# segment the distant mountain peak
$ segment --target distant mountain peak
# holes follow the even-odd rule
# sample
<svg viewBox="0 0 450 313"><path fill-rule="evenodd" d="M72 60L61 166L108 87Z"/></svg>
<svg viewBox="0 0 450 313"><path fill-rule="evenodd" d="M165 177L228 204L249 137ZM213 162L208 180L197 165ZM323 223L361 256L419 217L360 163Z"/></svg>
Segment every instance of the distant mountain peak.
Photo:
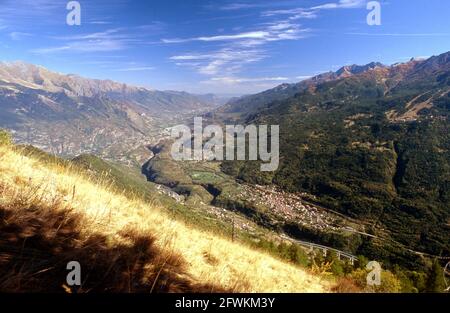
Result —
<svg viewBox="0 0 450 313"><path fill-rule="evenodd" d="M348 76L358 74L372 70L378 68L385 68L386 66L379 62L372 62L365 65L356 65L356 64L344 66L337 71L336 72L336 73L339 77L344 76Z"/></svg>
<svg viewBox="0 0 450 313"><path fill-rule="evenodd" d="M274 88L277 90L283 90L288 88L293 85L288 83L284 83L282 84L281 84Z"/></svg>
<svg viewBox="0 0 450 313"><path fill-rule="evenodd" d="M122 83L120 83L109 80L89 79L76 74L65 74L49 70L45 67L27 63L22 61L16 61L12 62L0 62L0 81L7 81L14 84L22 85L26 84L27 86L51 92L64 92L73 96L86 96L90 97L99 94L113 92L133 92L143 89Z"/></svg>
<svg viewBox="0 0 450 313"><path fill-rule="evenodd" d="M286 99L306 90L313 91L318 85L335 80L361 76L370 77L377 81L392 79L391 83L395 82L399 83L407 77L410 78L412 74L419 78L431 72L445 70L450 68L450 52L424 60L414 58L405 63L398 63L390 66L377 62L372 62L365 65L345 65L335 72L331 71L320 74L294 84L283 84L268 90L255 94L232 99L223 107L218 110L221 112L252 112L266 107L269 103Z"/></svg>

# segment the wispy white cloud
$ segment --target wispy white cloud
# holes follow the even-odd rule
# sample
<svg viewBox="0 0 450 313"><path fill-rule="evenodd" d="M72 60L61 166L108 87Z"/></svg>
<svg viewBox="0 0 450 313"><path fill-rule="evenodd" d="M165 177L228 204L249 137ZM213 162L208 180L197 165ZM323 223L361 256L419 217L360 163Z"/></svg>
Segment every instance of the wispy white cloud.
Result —
<svg viewBox="0 0 450 313"><path fill-rule="evenodd" d="M25 22L34 25L31 21L38 20L42 23L48 23L55 22L55 18L45 18L52 16L59 10L65 11L65 4L63 1L47 0L5 0L1 1L0 10L0 18L4 23L10 27L21 25ZM63 20L64 16L63 14L61 20Z"/></svg>
<svg viewBox="0 0 450 313"><path fill-rule="evenodd" d="M145 42L144 37L145 35L140 28L146 29L147 25L130 28L117 28L109 29L99 32L81 34L64 36L52 36L51 39L61 42L61 44L49 47L40 48L32 50L33 53L40 54L68 52L91 52L114 51L122 50L130 48L131 46L141 44Z"/></svg>
<svg viewBox="0 0 450 313"><path fill-rule="evenodd" d="M254 45L263 44L267 42L283 40L290 40L299 39L305 37L310 30L311 29L302 29L299 25L283 21L281 22L267 24L264 28L257 30L233 34L205 36L186 38L162 39L162 42L168 44L191 42L195 41L208 42L217 42L222 41L227 42L231 41L234 42L238 42L242 45Z"/></svg>
<svg viewBox="0 0 450 313"><path fill-rule="evenodd" d="M144 66L142 67L131 67L116 69L113 71L124 72L133 72L146 71L150 71L155 70L155 67L148 66Z"/></svg>
<svg viewBox="0 0 450 313"><path fill-rule="evenodd" d="M288 19L290 20L305 19L312 19L317 17L317 11L315 10L306 9L302 8L297 8L293 9L278 10L266 11L261 14L266 17L281 15L289 15Z"/></svg>
<svg viewBox="0 0 450 313"><path fill-rule="evenodd" d="M9 36L12 40L17 41L24 39L24 38L32 36L32 34L23 32L13 32L9 33Z"/></svg>
<svg viewBox="0 0 450 313"><path fill-rule="evenodd" d="M357 8L364 7L365 3L366 4L367 0L339 0L341 1L328 3L312 7L311 9L313 10L330 9L340 9Z"/></svg>
<svg viewBox="0 0 450 313"><path fill-rule="evenodd" d="M0 0L0 19L3 19L8 26L15 29L19 27L30 31L37 27L53 25L57 28L56 24L60 27L66 23L66 17L68 12L66 7L69 0ZM116 0L114 1L81 1L82 11L82 24L101 25L105 25L110 23L112 17L104 16L105 12L110 11L112 7L118 7L126 5L129 0ZM88 12L88 14L83 14L83 12Z"/></svg>
<svg viewBox="0 0 450 313"><path fill-rule="evenodd" d="M1 17L0 20L0 30L3 30L8 28L8 26L6 22Z"/></svg>
<svg viewBox="0 0 450 313"><path fill-rule="evenodd" d="M345 33L346 35L365 36L379 36L398 37L443 37L450 36L450 33L376 33L356 32L351 32L349 33Z"/></svg>
<svg viewBox="0 0 450 313"><path fill-rule="evenodd" d="M253 32L249 32L230 35L207 36L190 38L184 39L162 39L163 43L180 43L194 41L202 41L206 42L223 41L229 41L245 39L262 39L268 37L269 33L265 31L255 31Z"/></svg>
<svg viewBox="0 0 450 313"><path fill-rule="evenodd" d="M208 75L215 75L219 73L225 73L229 75L240 71L244 65L257 62L267 57L261 49L250 49L241 47L241 48L234 47L232 48L225 48L207 53L196 53L172 56L170 60L175 61L177 65L192 68L201 74Z"/></svg>
<svg viewBox="0 0 450 313"><path fill-rule="evenodd" d="M153 35L160 34L164 32L168 26L166 23L159 21L153 21L153 22L135 27L135 30L140 32L146 35Z"/></svg>
<svg viewBox="0 0 450 313"><path fill-rule="evenodd" d="M230 77L227 76L223 77L214 77L206 81L201 82L204 83L213 83L217 82L229 84L251 83L260 82L285 82L290 80L290 78L286 77L258 77L254 78L236 77Z"/></svg>
<svg viewBox="0 0 450 313"><path fill-rule="evenodd" d="M201 52L184 54L172 56L170 60L174 61L176 65L192 68L202 75L214 76L221 74L222 79L215 79L215 83L230 81L236 81L236 74L242 71L245 66L265 59L268 55L266 46L274 42L298 40L307 37L311 35L311 29L304 28L293 20L300 18L299 14L303 14L305 18L312 18L314 14L305 12L296 12L298 16L287 19L277 19L268 23L260 24L249 29L234 33L223 34L223 33L206 36L201 36L185 38L166 38L162 39L162 43L167 44L176 44L194 42L211 43L209 44L219 43L227 47L207 53ZM220 8L223 10L234 10L257 7L272 7L274 3L269 5L260 3L233 3Z"/></svg>
<svg viewBox="0 0 450 313"><path fill-rule="evenodd" d="M360 8L364 7L368 0L340 0L337 2L331 2L318 5L310 7L298 7L289 9L275 10L271 10L263 12L261 16L275 16L282 15L287 16L288 20L307 19L317 18L319 13L321 10L342 9L347 9Z"/></svg>
<svg viewBox="0 0 450 313"><path fill-rule="evenodd" d="M121 30L124 30L120 28L113 28L115 29L110 29L100 32L89 33L76 35L62 36L57 36L51 37L54 39L71 41L82 40L93 40L110 39L114 38L117 39L126 38L129 36L125 34L120 34Z"/></svg>
<svg viewBox="0 0 450 313"><path fill-rule="evenodd" d="M262 7L262 5L261 4L253 3L230 3L232 4L227 4L220 7L218 8L221 10L229 11L245 9L258 8Z"/></svg>
<svg viewBox="0 0 450 313"><path fill-rule="evenodd" d="M32 53L39 54L46 54L62 52L78 52L76 53L85 52L105 52L122 50L128 47L125 42L119 40L103 39L98 39L96 40L90 40L69 42L63 45L50 47L42 48L31 50Z"/></svg>
<svg viewBox="0 0 450 313"><path fill-rule="evenodd" d="M226 48L222 48L208 53L191 53L172 56L170 60L174 61L176 65L189 67L195 69L198 73L211 76L221 73L229 76L240 72L245 65L257 62L267 57L264 46L272 42L290 40L295 40L309 36L310 30L301 28L300 25L287 21L277 21L261 25L255 30L231 34L225 34L178 39L163 39L163 43L170 44L198 41L208 43L214 43L219 42L226 44Z"/></svg>
<svg viewBox="0 0 450 313"><path fill-rule="evenodd" d="M91 21L87 22L90 24L97 25L105 25L112 24L112 22L110 21L96 20Z"/></svg>
<svg viewBox="0 0 450 313"><path fill-rule="evenodd" d="M148 38L154 36L163 32L166 26L164 23L156 21L152 23L142 25L116 28L112 28L97 32L85 33L73 35L55 36L49 36L48 38L60 43L50 47L45 47L32 50L33 53L41 54L50 53L73 52L98 52L111 50L114 51L127 49L139 45L148 44Z"/></svg>
<svg viewBox="0 0 450 313"><path fill-rule="evenodd" d="M276 7L285 6L289 6L294 5L298 3L298 1L292 0L283 1L277 0L278 1L273 1L259 2L255 1L249 2L243 2L245 1L231 3L223 5L218 7L219 10L226 11L231 11L251 9L264 8ZM217 9L217 6L212 6L208 6L213 9Z"/></svg>

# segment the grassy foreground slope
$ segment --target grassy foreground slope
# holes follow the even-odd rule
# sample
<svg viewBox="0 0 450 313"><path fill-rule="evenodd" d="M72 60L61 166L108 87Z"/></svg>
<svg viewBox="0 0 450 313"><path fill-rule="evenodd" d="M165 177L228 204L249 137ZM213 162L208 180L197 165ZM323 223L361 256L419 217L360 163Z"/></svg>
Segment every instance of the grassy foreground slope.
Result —
<svg viewBox="0 0 450 313"><path fill-rule="evenodd" d="M330 283L297 267L229 241L211 233L195 229L171 218L156 204L148 203L119 194L98 178L81 173L78 169L56 164L48 164L8 145L0 145L0 258L0 291L71 291L65 284L67 272L66 267L68 261L79 261L82 267L83 285L77 292L182 292L190 291L281 292L322 292L330 290Z"/></svg>

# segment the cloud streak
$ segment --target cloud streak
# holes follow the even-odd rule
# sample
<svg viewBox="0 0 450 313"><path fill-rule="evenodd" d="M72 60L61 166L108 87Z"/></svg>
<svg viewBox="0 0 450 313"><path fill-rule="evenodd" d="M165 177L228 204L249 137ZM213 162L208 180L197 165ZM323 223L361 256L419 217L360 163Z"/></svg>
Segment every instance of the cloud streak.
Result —
<svg viewBox="0 0 450 313"><path fill-rule="evenodd" d="M24 22L30 25L34 25L33 21L40 23L56 23L55 19L47 18L46 17L54 16L55 13L59 11L64 12L65 6L63 1L45 0L3 0L0 6L0 20L3 20L4 25L8 25L8 27L23 26ZM62 15L61 21L63 21L66 15Z"/></svg>
<svg viewBox="0 0 450 313"><path fill-rule="evenodd" d="M261 49L229 48L224 48L205 54L197 54L199 53L179 55L170 57L170 60L174 61L179 66L183 66L191 68L204 75L216 75L219 73L225 73L228 75L239 72L242 68L244 66L248 64L257 62L267 57Z"/></svg>
<svg viewBox="0 0 450 313"><path fill-rule="evenodd" d="M314 10L319 10L326 9L324 10L331 9L340 9L359 8L364 7L367 1L365 0L341 0L338 2L328 3L321 5L312 7L311 9Z"/></svg>
<svg viewBox="0 0 450 313"><path fill-rule="evenodd" d="M254 78L234 77L214 77L207 81L203 81L203 83L209 83L220 82L228 84L250 83L259 82L278 82L289 81L290 79L286 77L260 77Z"/></svg>
<svg viewBox="0 0 450 313"><path fill-rule="evenodd" d="M12 40L17 41L19 41L27 37L29 37L33 35L29 33L19 32L11 32L10 34L9 32L9 36Z"/></svg>
<svg viewBox="0 0 450 313"><path fill-rule="evenodd" d="M401 37L443 37L450 36L450 33L372 33L358 32L354 32L352 33L345 33L345 35L364 36L376 36Z"/></svg>
<svg viewBox="0 0 450 313"><path fill-rule="evenodd" d="M224 35L202 36L198 37L186 38L162 39L162 43L170 44L192 42L198 41L203 42L239 42L243 45L255 45L262 44L267 42L283 40L293 40L303 38L311 29L301 29L299 25L283 21L281 22L268 24L265 28L253 31L244 32Z"/></svg>
<svg viewBox="0 0 450 313"><path fill-rule="evenodd" d="M199 74L214 76L220 73L224 75L221 79L217 79L213 82L236 82L234 75L240 72L245 65L260 61L267 57L267 52L263 47L268 44L279 41L296 40L308 37L312 34L312 29L302 28L296 20L317 18L320 11L325 10L358 8L364 6L367 0L341 0L334 2L330 2L306 8L296 8L273 10L262 12L261 16L265 18L273 17L277 20L259 26L254 29L237 33L181 38L165 38L161 40L163 44L178 44L195 42L208 43L222 43L228 46L208 54L196 53L172 56L169 60L174 61L176 65L194 68ZM228 11L259 8L280 7L282 3L258 3L236 2L221 7L218 9ZM284 6L288 4L292 6L294 2L282 2Z"/></svg>
<svg viewBox="0 0 450 313"><path fill-rule="evenodd" d="M105 52L122 50L128 47L126 44L120 41L116 40L103 39L101 40L95 40L81 41L71 42L64 45L37 49L31 50L32 53L37 54L47 54L63 52L75 52L79 53L96 52Z"/></svg>
<svg viewBox="0 0 450 313"><path fill-rule="evenodd" d="M146 71L150 71L155 70L155 67L148 66L145 66L141 67L130 67L126 68L116 69L113 71L124 72L133 72Z"/></svg>
<svg viewBox="0 0 450 313"><path fill-rule="evenodd" d="M314 6L308 8L300 7L290 9L276 10L266 11L262 13L262 16L275 16L282 15L287 16L288 20L307 19L317 18L319 13L321 10L344 9L349 9L360 8L364 7L368 0L341 0L337 2L333 2L325 3L320 5Z"/></svg>
<svg viewBox="0 0 450 313"><path fill-rule="evenodd" d="M156 29L154 25L143 25L132 28L114 28L105 30L101 32L97 32L65 36L54 36L49 38L51 39L61 41L61 44L50 47L46 47L32 50L33 53L38 54L42 54L68 52L99 52L124 50L136 45L145 43L144 37L148 35L145 31Z"/></svg>
<svg viewBox="0 0 450 313"><path fill-rule="evenodd" d="M225 43L228 47L215 50L209 53L194 53L171 56L170 60L174 61L177 66L186 66L195 69L198 73L211 76L220 73L230 75L238 73L246 65L260 61L268 56L263 46L272 42L292 40L308 37L310 29L303 29L297 24L285 21L280 21L262 25L256 30L231 34L225 34L178 39L162 39L165 44L173 44L190 42L219 43Z"/></svg>

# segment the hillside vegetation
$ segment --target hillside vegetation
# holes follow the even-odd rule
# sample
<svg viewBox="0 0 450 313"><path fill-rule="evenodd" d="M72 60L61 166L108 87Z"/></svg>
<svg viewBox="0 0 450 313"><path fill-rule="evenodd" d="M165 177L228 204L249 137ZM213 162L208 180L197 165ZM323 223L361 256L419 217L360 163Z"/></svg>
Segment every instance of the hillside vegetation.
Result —
<svg viewBox="0 0 450 313"><path fill-rule="evenodd" d="M259 171L259 165L251 162L223 162L222 171L251 184L275 184L284 190L292 192L304 192L314 195L321 205L371 225L369 233L387 239L380 243L375 239L369 239L361 243L354 253L382 260L388 264L400 263L411 268L423 267L415 259L393 245L399 244L409 249L439 256L449 257L450 185L450 135L448 123L450 103L450 52L422 61L414 61L389 67L379 66L369 66L353 74L352 68L342 70L346 75L310 86L287 98L283 96L261 107L250 98L242 100L247 109L242 117L246 124L267 124L280 125L280 165L278 170L268 175ZM296 236L301 237L306 234L300 229Z"/></svg>
<svg viewBox="0 0 450 313"><path fill-rule="evenodd" d="M331 289L330 283L295 266L225 239L206 231L201 231L173 219L157 204L120 193L101 178L87 174L72 165L44 162L25 149L16 148L2 143L0 147L0 263L0 290L5 291L149 292L224 291L249 292L323 292ZM77 260L82 264L83 286L76 290L65 286L67 261Z"/></svg>

